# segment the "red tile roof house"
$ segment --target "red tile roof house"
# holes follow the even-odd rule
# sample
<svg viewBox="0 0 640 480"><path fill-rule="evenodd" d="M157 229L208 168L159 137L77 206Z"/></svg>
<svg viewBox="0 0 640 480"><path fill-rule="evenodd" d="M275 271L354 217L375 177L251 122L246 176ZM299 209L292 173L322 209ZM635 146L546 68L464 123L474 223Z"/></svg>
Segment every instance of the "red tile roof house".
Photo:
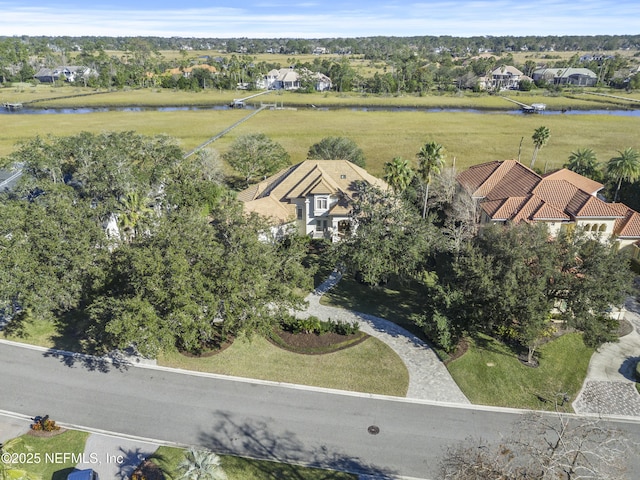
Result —
<svg viewBox="0 0 640 480"><path fill-rule="evenodd" d="M548 226L550 234L555 237L561 229L570 226L580 227L596 236L604 238L615 237L621 249L631 247L634 258L638 258L640 247L640 214L621 203L608 203L598 198L597 193L602 189L603 185L569 170L564 169L542 176L515 160L489 162L474 166L459 174L457 178L459 184L479 203L481 224L515 222L544 222Z"/></svg>
<svg viewBox="0 0 640 480"><path fill-rule="evenodd" d="M366 182L382 189L388 188L386 182L370 174L365 170L346 160L308 160L286 168L261 182L251 186L238 194L238 199L244 202L244 211L254 212L271 219L272 226L272 234L276 236L290 225L295 226L301 234L317 238L326 238L336 242L351 229L350 210L350 201L354 196L356 182Z"/></svg>

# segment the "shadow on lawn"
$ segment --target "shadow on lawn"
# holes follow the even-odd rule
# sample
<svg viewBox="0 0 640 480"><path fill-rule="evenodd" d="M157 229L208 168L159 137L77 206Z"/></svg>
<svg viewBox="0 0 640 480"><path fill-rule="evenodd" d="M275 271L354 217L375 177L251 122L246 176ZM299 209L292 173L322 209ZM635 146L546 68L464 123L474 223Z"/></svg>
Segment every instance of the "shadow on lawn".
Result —
<svg viewBox="0 0 640 480"><path fill-rule="evenodd" d="M339 452L332 452L324 445L314 448L297 439L295 433L287 431L280 435L271 432L269 425L264 422L243 419L239 420L225 412L216 412L216 416L223 418L210 428L211 433L201 433L199 443L220 454L236 455L275 462L269 472L276 478L284 480L304 480L296 465L300 465L327 470L325 476L316 478L331 479L336 475L331 470L356 474L367 474L381 480L395 478L396 472L369 464L358 458L353 458Z"/></svg>

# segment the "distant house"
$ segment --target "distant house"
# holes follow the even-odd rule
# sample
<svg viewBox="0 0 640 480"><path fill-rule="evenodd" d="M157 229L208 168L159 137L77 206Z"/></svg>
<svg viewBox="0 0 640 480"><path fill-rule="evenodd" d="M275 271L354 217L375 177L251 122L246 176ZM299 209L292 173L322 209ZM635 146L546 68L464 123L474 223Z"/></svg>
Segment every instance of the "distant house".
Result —
<svg viewBox="0 0 640 480"><path fill-rule="evenodd" d="M512 66L504 66L504 65L495 69L491 73L491 87L497 90L514 89L518 89L520 82L524 76L523 72Z"/></svg>
<svg viewBox="0 0 640 480"><path fill-rule="evenodd" d="M164 72L164 75L179 76L183 77L188 78L192 75L193 71L198 69L207 71L212 74L217 73L217 69L211 65L205 64L200 64L189 67L183 68L177 68L169 69Z"/></svg>
<svg viewBox="0 0 640 480"><path fill-rule="evenodd" d="M296 90L301 88L303 84L303 80L307 79L314 82L315 91L325 91L330 89L332 85L330 78L325 75L318 72L312 72L306 69L301 69L299 72L292 68L283 68L272 70L265 75L261 81L257 82L257 87L269 90Z"/></svg>
<svg viewBox="0 0 640 480"><path fill-rule="evenodd" d="M557 85L590 86L594 86L597 82L598 79L596 74L592 71L586 68L542 68L534 71L532 75L533 80L536 81L543 80L549 83Z"/></svg>
<svg viewBox="0 0 640 480"><path fill-rule="evenodd" d="M300 233L316 238L325 238L337 241L350 231L351 225L350 216L350 200L354 197L356 182L365 182L386 189L387 185L384 181L371 175L365 170L346 160L307 160L282 170L271 177L240 192L237 197L244 202L245 211L257 213L270 219L275 232L287 225L294 225Z"/></svg>
<svg viewBox="0 0 640 480"><path fill-rule="evenodd" d="M459 184L479 203L481 224L500 223L545 223L548 227L551 235L555 236L564 228L573 228L578 227L598 238L616 238L621 248L633 247L636 258L640 250L640 215L622 203L607 203L596 196L604 185L566 169L562 169L547 175L541 176L515 160L489 162L474 166L459 174L457 178Z"/></svg>
<svg viewBox="0 0 640 480"><path fill-rule="evenodd" d="M59 66L53 69L41 68L33 77L43 83L53 83L58 80L63 79L68 82L75 82L83 79L87 81L90 77L94 77L98 75L96 71L88 67L80 66Z"/></svg>

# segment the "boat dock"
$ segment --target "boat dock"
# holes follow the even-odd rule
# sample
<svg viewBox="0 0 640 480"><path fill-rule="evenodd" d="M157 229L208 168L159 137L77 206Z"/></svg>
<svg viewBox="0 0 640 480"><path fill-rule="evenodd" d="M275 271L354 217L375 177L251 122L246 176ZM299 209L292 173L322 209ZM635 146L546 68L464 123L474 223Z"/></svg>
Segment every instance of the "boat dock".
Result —
<svg viewBox="0 0 640 480"><path fill-rule="evenodd" d="M542 113L546 108L546 104L540 103L534 103L530 105L517 101L507 97L502 96L501 98L516 104L519 105L523 113Z"/></svg>
<svg viewBox="0 0 640 480"><path fill-rule="evenodd" d="M13 111L21 109L23 107L22 103L13 103L5 102L4 101L3 106L5 109Z"/></svg>
<svg viewBox="0 0 640 480"><path fill-rule="evenodd" d="M232 99L234 100L230 103L230 107L235 108L244 108L246 99L247 100L261 95L267 94L272 92L272 90L269 90L261 92L249 96L248 97L237 99Z"/></svg>

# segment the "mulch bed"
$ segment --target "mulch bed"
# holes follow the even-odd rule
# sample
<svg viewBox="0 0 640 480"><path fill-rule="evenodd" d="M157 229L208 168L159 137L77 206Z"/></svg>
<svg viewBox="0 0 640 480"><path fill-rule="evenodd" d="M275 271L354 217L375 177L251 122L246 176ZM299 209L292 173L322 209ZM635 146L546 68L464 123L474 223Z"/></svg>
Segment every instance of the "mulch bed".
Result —
<svg viewBox="0 0 640 480"><path fill-rule="evenodd" d="M296 333L296 334L279 329L275 329L273 334L278 336L280 340L284 343L286 349L299 353L312 354L322 354L337 351L357 345L365 341L370 336L361 331L351 335L341 335L331 332L322 334L308 333ZM272 340L273 345L283 348L283 347Z"/></svg>
<svg viewBox="0 0 640 480"><path fill-rule="evenodd" d="M467 339L463 338L462 337L456 346L456 350L444 361L445 366L446 365L455 360L463 356L467 351L469 347L469 343Z"/></svg>
<svg viewBox="0 0 640 480"><path fill-rule="evenodd" d="M231 345L235 339L234 337L229 337L225 342L218 344L208 346L204 347L200 353L193 353L179 349L179 353L186 357L197 358L210 357L220 353Z"/></svg>
<svg viewBox="0 0 640 480"><path fill-rule="evenodd" d="M156 480L166 480L165 476L161 469L153 462L148 460L146 460L137 467L130 477L133 479Z"/></svg>
<svg viewBox="0 0 640 480"><path fill-rule="evenodd" d="M36 430L30 429L27 433L28 435L36 437L47 438L53 437L65 432L67 430L61 427L57 430L50 431Z"/></svg>

